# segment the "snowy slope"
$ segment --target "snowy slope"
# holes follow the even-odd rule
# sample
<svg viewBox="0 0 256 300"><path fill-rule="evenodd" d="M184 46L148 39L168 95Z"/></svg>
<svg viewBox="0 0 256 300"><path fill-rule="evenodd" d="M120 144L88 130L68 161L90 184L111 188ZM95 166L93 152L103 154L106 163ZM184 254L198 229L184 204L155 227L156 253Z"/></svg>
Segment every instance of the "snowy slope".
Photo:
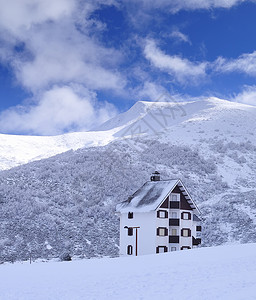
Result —
<svg viewBox="0 0 256 300"><path fill-rule="evenodd" d="M107 258L87 260L80 260L69 262L29 263L17 264L19 263L0 265L1 300L19 300L23 299L30 300L58 300L79 300L86 299L90 300L139 299L147 300L166 299L170 300L179 299L216 300L214 299L251 300L255 299L256 283L256 244L248 244L246 245L239 245L205 248L139 257L119 258L111 259Z"/></svg>
<svg viewBox="0 0 256 300"><path fill-rule="evenodd" d="M191 137L188 141L182 136L183 142L189 142L195 137L205 135L194 130L206 126L206 135L210 136L215 130L220 128L226 132L234 129L233 126L240 122L242 126L238 131L246 131L249 127L252 133L256 126L253 121L256 116L256 107L232 102L212 97L207 99L187 102L148 102L142 101L138 102L128 111L108 121L100 126L98 130L108 130L115 129L115 136L123 137L128 136L134 136L140 134L154 135L160 132L167 131L168 134L182 128L192 126L191 131L184 137ZM183 133L187 132L184 129Z"/></svg>
<svg viewBox="0 0 256 300"><path fill-rule="evenodd" d="M65 134L64 135L44 137L45 136L20 136L0 134L0 170L8 169L12 167L36 160L45 158L70 150L75 150L84 147L100 146L105 145L114 140L118 140L129 137L136 137L144 135L154 136L162 132L167 132L167 141L178 143L194 144L199 142L203 138L212 138L217 135L220 137L225 135L238 138L242 141L245 136L253 138L256 127L255 121L256 115L256 108L252 106L244 105L214 98L207 98L209 99L187 102L148 102L142 101L138 102L128 111L117 116L103 124L95 131Z"/></svg>
<svg viewBox="0 0 256 300"><path fill-rule="evenodd" d="M69 150L75 150L84 147L101 146L106 144L113 140L113 132L84 132L72 133L56 136L30 136L10 135L0 134L0 170L8 169L20 165L36 160L50 157Z"/></svg>

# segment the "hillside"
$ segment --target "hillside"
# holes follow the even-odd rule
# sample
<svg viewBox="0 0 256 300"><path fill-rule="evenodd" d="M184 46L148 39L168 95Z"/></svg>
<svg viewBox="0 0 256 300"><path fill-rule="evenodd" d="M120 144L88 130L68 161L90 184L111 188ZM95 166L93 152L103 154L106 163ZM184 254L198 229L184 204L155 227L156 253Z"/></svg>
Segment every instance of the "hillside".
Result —
<svg viewBox="0 0 256 300"><path fill-rule="evenodd" d="M59 257L63 251L81 257L106 256L114 256L118 254L119 223L114 211L116 204L124 200L149 179L151 171L159 170L163 179L180 178L185 184L201 210L204 218L203 245L208 246L229 243L238 243L256 242L256 163L256 148L255 129L256 108L212 98L195 102L182 103L183 109L176 107L176 111L183 111L181 117L172 114L174 104L141 102L137 104L136 115L132 109L119 118L117 117L105 124L98 133L104 136L112 131L113 141L101 147L89 147L67 152L44 160L36 161L8 170L0 172L0 232L1 236L0 247L0 259L4 261L23 260L28 258L30 251L34 258L46 258ZM148 123L155 131L149 132ZM133 128L141 129L139 134Z"/></svg>
<svg viewBox="0 0 256 300"><path fill-rule="evenodd" d="M51 300L106 299L142 299L146 300L159 299L191 299L206 300L225 299L240 300L244 299L249 300L255 299L256 281L256 259L255 255L256 244L249 244L245 245L239 245L205 248L138 257L118 258L111 259L107 258L87 260L78 260L70 262L28 263L18 264L20 263L0 265L0 271L1 291L0 300L16 300L20 299L33 300L43 300L47 299Z"/></svg>
<svg viewBox="0 0 256 300"><path fill-rule="evenodd" d="M77 132L55 136L30 136L14 135L0 134L0 170L9 169L29 162L46 158L71 150L76 150L80 148L86 147L99 146L107 144L113 139L113 131L105 132Z"/></svg>
<svg viewBox="0 0 256 300"><path fill-rule="evenodd" d="M80 148L106 145L115 140L143 135L155 135L167 130L172 142L176 142L177 138L179 143L193 143L193 139L202 138L212 138L218 134L218 126L222 126L221 122L227 129L219 134L230 135L239 124L236 124L236 118L242 118L239 123L242 124L245 130L250 128L250 132L241 132L242 128L239 128L236 138L242 133L242 137L254 134L255 125L252 121L256 114L256 109L252 106L244 105L214 98L207 98L209 99L186 102L153 102L139 101L127 111L104 123L93 131L83 132L78 132L55 136L29 136L0 134L0 170L9 169L13 167L37 160L44 159L69 150L76 150ZM201 129L207 124L207 132ZM194 131L198 128L198 132L192 132L189 127ZM178 130L179 134L173 135L173 133Z"/></svg>

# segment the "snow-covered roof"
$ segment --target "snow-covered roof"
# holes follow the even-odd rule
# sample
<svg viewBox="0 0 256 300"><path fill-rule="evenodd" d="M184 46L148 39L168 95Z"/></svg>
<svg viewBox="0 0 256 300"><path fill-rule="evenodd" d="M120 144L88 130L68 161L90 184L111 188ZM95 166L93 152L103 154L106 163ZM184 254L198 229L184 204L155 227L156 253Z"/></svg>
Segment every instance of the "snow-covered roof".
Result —
<svg viewBox="0 0 256 300"><path fill-rule="evenodd" d="M117 205L116 210L118 212L123 213L131 211L134 212L147 212L151 211L156 210L159 205L161 204L177 185L181 188L182 192L188 201L194 209L198 210L196 206L187 192L182 182L178 179L174 179L170 180L152 181L147 182L139 189L127 200Z"/></svg>

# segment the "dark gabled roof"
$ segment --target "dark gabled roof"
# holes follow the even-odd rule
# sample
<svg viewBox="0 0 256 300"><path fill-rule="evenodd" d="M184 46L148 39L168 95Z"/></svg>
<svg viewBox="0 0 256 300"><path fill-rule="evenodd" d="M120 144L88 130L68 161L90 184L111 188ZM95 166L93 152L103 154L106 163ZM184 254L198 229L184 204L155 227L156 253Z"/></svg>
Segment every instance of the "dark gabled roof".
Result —
<svg viewBox="0 0 256 300"><path fill-rule="evenodd" d="M185 196L188 201L191 205L192 208L198 210L196 206L191 198L187 192L182 182L178 179L171 180L151 181L145 183L142 187L135 192L128 200L121 203L116 206L116 211L122 213L131 211L136 212L147 212L151 211L156 210L159 205L161 204L177 185L182 188L182 192Z"/></svg>

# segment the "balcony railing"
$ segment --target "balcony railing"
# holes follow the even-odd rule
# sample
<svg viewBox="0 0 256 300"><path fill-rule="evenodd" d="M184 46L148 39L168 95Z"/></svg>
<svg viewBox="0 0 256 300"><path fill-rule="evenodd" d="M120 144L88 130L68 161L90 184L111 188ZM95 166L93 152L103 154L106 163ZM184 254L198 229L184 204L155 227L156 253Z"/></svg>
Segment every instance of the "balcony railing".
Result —
<svg viewBox="0 0 256 300"><path fill-rule="evenodd" d="M180 202L178 201L170 201L170 208L173 209L171 208L175 209L179 209L180 207Z"/></svg>
<svg viewBox="0 0 256 300"><path fill-rule="evenodd" d="M176 218L170 218L169 221L169 226L179 226L180 224L180 220Z"/></svg>
<svg viewBox="0 0 256 300"><path fill-rule="evenodd" d="M194 246L200 245L201 243L201 238L196 238L192 237L193 245Z"/></svg>
<svg viewBox="0 0 256 300"><path fill-rule="evenodd" d="M179 243L179 236L169 236L169 243Z"/></svg>

